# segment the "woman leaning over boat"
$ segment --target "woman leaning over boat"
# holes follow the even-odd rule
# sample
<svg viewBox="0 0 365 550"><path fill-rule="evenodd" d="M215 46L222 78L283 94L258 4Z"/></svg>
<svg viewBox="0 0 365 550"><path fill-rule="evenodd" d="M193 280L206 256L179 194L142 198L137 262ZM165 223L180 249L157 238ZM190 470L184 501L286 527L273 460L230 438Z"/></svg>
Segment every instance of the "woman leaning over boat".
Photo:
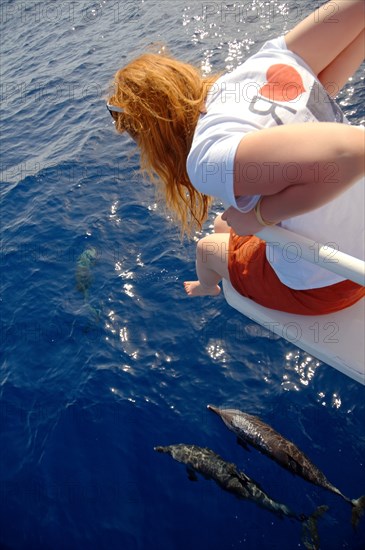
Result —
<svg viewBox="0 0 365 550"><path fill-rule="evenodd" d="M349 307L365 295L363 287L302 259L286 257L255 236L263 226L277 224L320 242L332 242L341 251L363 259L364 224L362 207L364 166L364 130L349 124L333 98L357 69L364 58L364 2L360 0L337 0L326 3L285 35L265 43L262 48L231 73L203 78L194 67L165 55L147 54L141 56L116 73L114 81L115 91L107 102L118 132L128 132L140 147L142 167L164 193L167 204L179 220L183 232L191 233L206 220L212 196L220 199L228 209L215 220L215 232L201 239L197 246L197 280L183 283L189 296L216 295L220 292L219 282L223 278L229 279L238 292L267 307L298 314L323 314Z"/></svg>

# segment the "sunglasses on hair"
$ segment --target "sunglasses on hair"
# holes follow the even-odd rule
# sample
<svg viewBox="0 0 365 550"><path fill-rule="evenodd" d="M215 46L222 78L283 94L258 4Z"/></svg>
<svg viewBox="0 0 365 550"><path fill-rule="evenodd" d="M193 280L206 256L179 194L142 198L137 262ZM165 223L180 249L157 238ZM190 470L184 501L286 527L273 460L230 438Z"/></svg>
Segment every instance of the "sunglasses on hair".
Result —
<svg viewBox="0 0 365 550"><path fill-rule="evenodd" d="M124 111L124 109L107 103L106 106L114 121L115 119L116 121L117 116L113 114L116 113L123 113Z"/></svg>

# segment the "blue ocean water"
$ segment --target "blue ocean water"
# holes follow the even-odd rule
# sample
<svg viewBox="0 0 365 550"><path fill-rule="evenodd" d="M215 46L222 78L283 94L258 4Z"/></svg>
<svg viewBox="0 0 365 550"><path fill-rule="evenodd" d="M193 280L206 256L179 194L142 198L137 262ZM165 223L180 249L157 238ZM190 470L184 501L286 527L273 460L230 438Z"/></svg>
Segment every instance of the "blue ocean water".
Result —
<svg viewBox="0 0 365 550"><path fill-rule="evenodd" d="M222 3L179 0L91 1L31 1L1 0L2 54L1 110L2 143L1 186L1 264L0 477L0 547L9 550L113 549L204 550L246 549L287 550L304 547L298 522L280 519L250 502L239 501L202 477L196 484L188 480L183 466L153 451L154 446L183 442L207 446L238 465L276 499L307 515L322 503L330 508L318 524L322 550L365 548L365 518L354 533L350 523L350 506L338 497L294 477L257 452L247 452L236 445L233 435L205 408L208 403L241 409L259 416L301 447L336 486L353 499L365 493L365 388L285 341L271 336L229 307L223 297L191 300L184 295L182 282L194 276L195 241L180 241L179 232L138 171L138 155L130 139L116 134L104 104L114 71L138 53L165 45L174 55L203 67L205 72L233 69L267 39L286 31L317 5L314 1ZM359 71L337 98L353 123L365 120L363 74ZM82 253L93 248L97 255L84 274L93 278L87 297L77 289L76 275ZM215 215L222 207L216 203L204 231L209 232Z"/></svg>

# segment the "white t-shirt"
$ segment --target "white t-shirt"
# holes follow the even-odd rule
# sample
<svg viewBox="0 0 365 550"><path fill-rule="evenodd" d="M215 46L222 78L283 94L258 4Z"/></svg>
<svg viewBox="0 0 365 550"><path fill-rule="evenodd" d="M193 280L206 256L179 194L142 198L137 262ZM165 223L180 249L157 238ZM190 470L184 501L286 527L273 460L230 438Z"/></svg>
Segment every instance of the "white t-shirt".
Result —
<svg viewBox="0 0 365 550"><path fill-rule="evenodd" d="M191 149L187 161L187 169L190 180L198 191L220 199L226 207L233 206L243 212L251 211L259 199L259 195L235 197L233 186L233 170L235 154L239 143L249 132L284 124L325 121L329 122L348 123L340 108L327 93L310 68L300 57L287 49L284 36L268 42L255 54L233 71L219 78L208 94L206 104L207 113L200 115L195 131ZM355 185L335 200L316 210L281 223L281 226L325 244L331 243L341 251L362 258L364 253L363 240L359 240L364 231L363 194L363 182ZM293 289L317 288L337 283L344 279L325 269L298 258L292 260L267 248L267 258L282 282ZM257 168L252 162L243 167L247 179L257 177ZM293 172L288 172L287 177L292 177Z"/></svg>

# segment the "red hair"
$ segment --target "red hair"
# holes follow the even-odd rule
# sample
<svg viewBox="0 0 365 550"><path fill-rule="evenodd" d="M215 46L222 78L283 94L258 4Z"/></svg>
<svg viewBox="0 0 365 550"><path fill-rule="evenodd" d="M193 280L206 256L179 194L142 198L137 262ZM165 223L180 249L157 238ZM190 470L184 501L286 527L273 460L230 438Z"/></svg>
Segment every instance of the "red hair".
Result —
<svg viewBox="0 0 365 550"><path fill-rule="evenodd" d="M141 168L153 183L157 184L165 197L167 205L181 224L182 233L191 234L195 229L200 228L207 217L211 199L206 195L199 193L190 182L186 168L186 160L191 147L194 131L200 114L204 108L204 103L210 87L217 80L218 76L203 78L198 69L191 65L179 61L164 54L144 54L116 73L114 79L114 93L108 100L111 104L123 108L123 113L114 113L118 132L127 131L136 141L141 151Z"/></svg>

